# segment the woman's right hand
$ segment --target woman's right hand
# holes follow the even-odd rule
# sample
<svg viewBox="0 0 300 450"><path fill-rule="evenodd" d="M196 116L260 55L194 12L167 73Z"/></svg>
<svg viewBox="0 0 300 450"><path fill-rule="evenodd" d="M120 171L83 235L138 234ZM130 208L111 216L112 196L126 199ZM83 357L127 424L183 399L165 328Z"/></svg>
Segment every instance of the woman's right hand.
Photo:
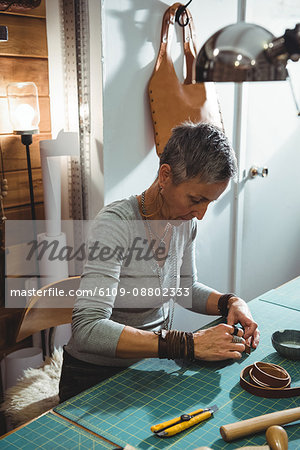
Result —
<svg viewBox="0 0 300 450"><path fill-rule="evenodd" d="M219 325L206 329L201 330L193 334L194 338L194 353L195 359L210 361L215 361L229 359L240 359L245 348L245 341L243 338L241 343L236 343L232 342L233 337L234 327L226 324L219 324ZM239 328L238 334L239 338L243 336L243 330Z"/></svg>

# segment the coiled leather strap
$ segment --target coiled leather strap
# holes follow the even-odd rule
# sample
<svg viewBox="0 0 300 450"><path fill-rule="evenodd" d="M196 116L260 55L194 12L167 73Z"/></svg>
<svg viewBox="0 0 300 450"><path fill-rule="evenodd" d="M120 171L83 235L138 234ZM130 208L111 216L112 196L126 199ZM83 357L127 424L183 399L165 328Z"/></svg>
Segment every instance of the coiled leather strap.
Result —
<svg viewBox="0 0 300 450"><path fill-rule="evenodd" d="M290 386L291 382L291 377L285 369L275 364L262 362L257 362L252 365L247 366L241 371L240 378L240 384L243 389L254 395L267 398L284 398L296 396L300 396L300 386L291 388Z"/></svg>

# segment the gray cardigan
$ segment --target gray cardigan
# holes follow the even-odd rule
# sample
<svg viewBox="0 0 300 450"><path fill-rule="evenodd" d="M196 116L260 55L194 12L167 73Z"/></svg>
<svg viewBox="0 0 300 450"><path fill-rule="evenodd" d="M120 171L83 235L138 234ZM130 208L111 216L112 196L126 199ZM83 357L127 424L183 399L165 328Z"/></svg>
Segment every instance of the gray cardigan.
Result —
<svg viewBox="0 0 300 450"><path fill-rule="evenodd" d="M145 330L160 330L168 313L167 303L177 290L176 302L199 313L204 313L208 296L214 290L196 281L195 253L196 220L188 221L172 227L172 236L168 255L160 272L160 281L157 272L157 265L146 236L145 223L139 212L137 198L133 195L130 198L115 202L103 208L98 214L92 224L87 245L87 258L81 280L80 291L74 306L72 326L72 336L65 349L76 358L90 363L108 366L128 366L137 360L116 358L115 353L120 335L125 325Z"/></svg>

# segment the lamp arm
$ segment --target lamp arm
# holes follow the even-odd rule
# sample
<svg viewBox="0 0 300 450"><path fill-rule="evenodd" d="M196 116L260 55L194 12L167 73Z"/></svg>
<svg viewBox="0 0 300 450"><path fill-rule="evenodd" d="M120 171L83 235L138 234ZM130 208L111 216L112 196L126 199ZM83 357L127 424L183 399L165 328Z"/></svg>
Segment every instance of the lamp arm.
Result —
<svg viewBox="0 0 300 450"><path fill-rule="evenodd" d="M286 30L284 35L285 45L290 57L295 55L296 57L297 55L297 61L300 57L300 23L297 23L294 29L288 29ZM295 60L294 58L291 59Z"/></svg>
<svg viewBox="0 0 300 450"><path fill-rule="evenodd" d="M298 61L300 58L300 23L297 23L294 29L286 29L285 33L281 36L273 39L269 46L266 50L267 55L271 60L275 58L291 59L294 61Z"/></svg>

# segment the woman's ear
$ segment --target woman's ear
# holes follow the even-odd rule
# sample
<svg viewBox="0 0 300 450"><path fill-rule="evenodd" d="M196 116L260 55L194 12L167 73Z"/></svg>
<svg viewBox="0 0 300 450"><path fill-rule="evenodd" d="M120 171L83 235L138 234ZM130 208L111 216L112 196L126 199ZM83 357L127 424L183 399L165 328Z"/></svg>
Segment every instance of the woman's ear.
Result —
<svg viewBox="0 0 300 450"><path fill-rule="evenodd" d="M169 164L162 164L159 170L158 178L159 184L162 189L170 183L172 183L172 170Z"/></svg>

